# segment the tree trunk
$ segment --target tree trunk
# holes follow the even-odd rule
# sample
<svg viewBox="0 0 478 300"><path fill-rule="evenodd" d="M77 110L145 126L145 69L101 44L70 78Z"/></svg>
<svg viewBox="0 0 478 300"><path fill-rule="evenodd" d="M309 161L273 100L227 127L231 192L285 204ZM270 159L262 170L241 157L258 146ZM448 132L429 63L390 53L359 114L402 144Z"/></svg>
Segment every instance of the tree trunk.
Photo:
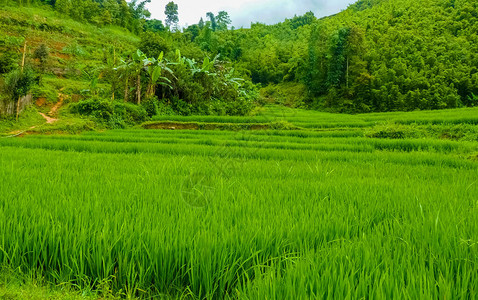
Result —
<svg viewBox="0 0 478 300"><path fill-rule="evenodd" d="M151 94L151 85L149 82L148 85L146 93L147 98L149 98Z"/></svg>
<svg viewBox="0 0 478 300"><path fill-rule="evenodd" d="M22 61L21 72L23 72L25 63L25 59L27 47L27 43L25 39L24 46L24 48Z"/></svg>
<svg viewBox="0 0 478 300"><path fill-rule="evenodd" d="M150 98L154 96L156 92L155 84L151 83L149 83L148 86L147 92L147 96Z"/></svg>
<svg viewBox="0 0 478 300"><path fill-rule="evenodd" d="M142 75L138 74L137 79L137 104L140 105L141 103L141 76Z"/></svg>

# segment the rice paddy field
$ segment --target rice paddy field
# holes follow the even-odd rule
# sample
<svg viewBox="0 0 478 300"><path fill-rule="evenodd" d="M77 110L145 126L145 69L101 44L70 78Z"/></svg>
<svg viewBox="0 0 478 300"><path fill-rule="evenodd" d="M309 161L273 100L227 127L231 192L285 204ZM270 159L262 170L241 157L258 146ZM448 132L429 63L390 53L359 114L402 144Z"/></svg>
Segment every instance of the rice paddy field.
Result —
<svg viewBox="0 0 478 300"><path fill-rule="evenodd" d="M253 123L287 122L295 126L294 130L252 130L230 131L128 129L68 135L30 135L14 138L0 138L0 263L19 272L36 272L54 284L70 284L82 290L92 290L104 284L123 297L170 299L384 299L477 299L478 293L478 109L357 115L342 115L269 107L254 117L161 117L154 121L188 122Z"/></svg>

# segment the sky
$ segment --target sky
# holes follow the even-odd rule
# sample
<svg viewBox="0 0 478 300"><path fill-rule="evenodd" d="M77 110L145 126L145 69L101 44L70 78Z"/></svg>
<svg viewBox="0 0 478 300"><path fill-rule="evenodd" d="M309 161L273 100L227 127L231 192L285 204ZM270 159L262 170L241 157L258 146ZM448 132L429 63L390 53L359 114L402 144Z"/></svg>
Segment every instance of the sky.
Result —
<svg viewBox="0 0 478 300"><path fill-rule="evenodd" d="M206 12L212 12L216 15L220 11L227 11L232 21L232 25L238 28L242 27L246 28L250 27L251 22L259 22L269 24L274 24L282 21L286 18L291 18L295 15L302 15L311 10L317 17L321 17L331 15L339 12L345 9L357 0L173 0L179 6L179 26L183 27L197 23L202 16L206 21ZM171 0L153 0L147 6L154 19L165 20L164 12L166 4Z"/></svg>

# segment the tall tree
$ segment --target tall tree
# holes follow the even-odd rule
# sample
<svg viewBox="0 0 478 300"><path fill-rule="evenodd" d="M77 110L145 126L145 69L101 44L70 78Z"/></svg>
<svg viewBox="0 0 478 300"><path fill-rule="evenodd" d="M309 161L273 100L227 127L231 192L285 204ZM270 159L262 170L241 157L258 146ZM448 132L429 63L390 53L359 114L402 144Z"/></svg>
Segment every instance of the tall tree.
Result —
<svg viewBox="0 0 478 300"><path fill-rule="evenodd" d="M165 22L167 27L171 30L172 29L177 29L177 25L179 21L178 10L178 5L171 1L167 4L165 8L166 22Z"/></svg>
<svg viewBox="0 0 478 300"><path fill-rule="evenodd" d="M198 25L201 30L204 28L205 24L205 23L202 17L201 18L198 24Z"/></svg>
<svg viewBox="0 0 478 300"><path fill-rule="evenodd" d="M347 63L347 52L346 54L347 46L347 40L349 36L350 32L350 28L340 28L335 34L332 38L331 42L331 46L329 56L330 57L329 64L328 76L327 81L329 87L339 88L341 84L344 84L346 79Z"/></svg>
<svg viewBox="0 0 478 300"><path fill-rule="evenodd" d="M225 11L220 11L216 17L216 21L218 29L219 30L227 30L229 25L232 23L230 18L227 12Z"/></svg>
<svg viewBox="0 0 478 300"><path fill-rule="evenodd" d="M209 18L211 26L212 31L216 31L217 29L217 24L215 15L211 12L209 12L205 15Z"/></svg>
<svg viewBox="0 0 478 300"><path fill-rule="evenodd" d="M40 80L39 78L40 84L41 84L43 72L44 73L46 68L46 64L49 56L49 51L46 45L45 44L41 44L38 48L35 49L34 53L33 58L38 60L40 71Z"/></svg>

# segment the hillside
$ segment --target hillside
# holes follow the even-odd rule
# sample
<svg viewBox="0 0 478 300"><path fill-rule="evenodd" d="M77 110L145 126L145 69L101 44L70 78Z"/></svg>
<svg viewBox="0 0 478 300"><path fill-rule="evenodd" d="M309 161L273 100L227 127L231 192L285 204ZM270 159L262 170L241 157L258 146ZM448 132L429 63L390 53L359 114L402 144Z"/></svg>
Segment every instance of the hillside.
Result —
<svg viewBox="0 0 478 300"><path fill-rule="evenodd" d="M42 76L40 84L35 84L31 90L38 109L45 113L63 97L65 104L71 101L76 101L86 95L91 88L92 79L97 69L102 67L114 50L119 54L134 51L139 41L138 37L121 28L112 26L101 28L67 18L45 6L41 7L1 7L0 12L0 54L0 66L7 71L17 68L22 60L22 55L24 44L27 46L26 65L34 68L37 74ZM34 58L34 52L42 45L46 45L49 55L43 71L39 60ZM99 81L97 89L110 90L110 84L104 81ZM5 90L0 96L0 101L11 101L8 94ZM32 119L33 124L38 123L31 113L27 113L24 117ZM29 125L27 121L22 128ZM0 85L4 82L0 79Z"/></svg>
<svg viewBox="0 0 478 300"><path fill-rule="evenodd" d="M122 102L137 102L141 98L146 101L139 110L129 106L127 115L117 113L126 109L113 104L97 121L108 127L124 127L156 115L225 114L250 114L254 107L266 100L291 106L343 112L358 112L453 108L478 105L478 69L477 4L469 1L428 0L424 2L406 0L382 1L359 1L335 16L317 19L310 12L303 16L297 16L275 25L252 24L251 29L228 29L228 25L210 21L188 27L182 32L171 32L158 21L144 19L148 14L140 2L129 7L132 20L125 23L120 20L120 6L99 5L95 17L88 17L88 0L81 1L82 16L62 4L50 5L40 4L16 7L12 4L0 9L0 23L2 31L0 38L0 69L3 73L19 67L22 57L22 47L27 43L26 64L32 66L41 82L33 85L31 91L37 104L56 103L60 93L66 102L93 99L95 103L114 98ZM134 54L138 48L161 68L161 77L152 90L149 84L151 67L146 67L140 72L141 86L137 86ZM45 63L35 57L35 51L43 44L50 53ZM7 87L0 96L4 102L12 101ZM98 14L112 14L112 21L104 22ZM90 108L82 114L99 117ZM164 52L164 60L159 63L154 60ZM210 72L209 61L215 70ZM262 99L258 102L258 88ZM230 86L226 89L217 89L221 86ZM126 70L131 73L124 79Z"/></svg>
<svg viewBox="0 0 478 300"><path fill-rule="evenodd" d="M421 1L399 0L377 0L373 1L359 1L344 11L334 16L317 20L310 16L296 17L279 24L271 26L253 24L252 29L235 32L223 32L217 35L217 52L227 52L222 49L223 45L232 45L230 53L242 53L237 63L249 72L254 82L263 84L298 83L306 86L302 99L305 106L353 112L452 108L478 105L478 33L478 3L471 1L453 1L431 0ZM278 90L276 94L281 98L279 94L289 94L290 88Z"/></svg>
<svg viewBox="0 0 478 300"><path fill-rule="evenodd" d="M42 112L46 113L59 99L63 99L64 107L58 111L66 116L60 119L72 119L71 111L89 118L102 127L120 128L147 120L151 116L163 112L177 114L244 114L251 110L255 96L255 87L235 74L232 68L198 50L190 43L185 43L181 35L168 33L168 37L134 34L129 32L126 28L110 25L97 26L84 20L77 21L53 9L48 5L37 4L30 7L3 6L0 11L0 21L2 32L0 36L0 71L3 75L0 80L0 102L10 103L11 112L3 111L3 115L14 114L17 88L9 88L8 82L20 73L23 51L26 42L25 76L29 74L30 93ZM157 42L165 39L170 43L164 51L158 51ZM44 61L35 56L42 48L46 54ZM90 101L80 104L75 110L68 103ZM137 49L142 45L145 53ZM152 41L151 45L143 45Z"/></svg>
<svg viewBox="0 0 478 300"><path fill-rule="evenodd" d="M81 70L86 72L102 66L105 60L114 49L120 54L133 51L140 40L137 36L119 27L107 27L99 28L93 25L79 22L63 17L58 13L46 7L36 8L23 7L19 8L3 7L0 11L0 24L2 33L0 37L0 49L3 54L9 53L13 54L13 60L17 63L21 61L21 50L26 40L27 44L27 60L31 59L30 63L34 65L39 62L32 60L34 50L43 44L48 47L50 56L45 74L46 91L35 91L37 97L47 97L47 101L56 102L56 96L47 92L56 92L61 89L70 94L79 93L83 89L88 89L90 79L78 72ZM51 87L57 90L47 90Z"/></svg>

